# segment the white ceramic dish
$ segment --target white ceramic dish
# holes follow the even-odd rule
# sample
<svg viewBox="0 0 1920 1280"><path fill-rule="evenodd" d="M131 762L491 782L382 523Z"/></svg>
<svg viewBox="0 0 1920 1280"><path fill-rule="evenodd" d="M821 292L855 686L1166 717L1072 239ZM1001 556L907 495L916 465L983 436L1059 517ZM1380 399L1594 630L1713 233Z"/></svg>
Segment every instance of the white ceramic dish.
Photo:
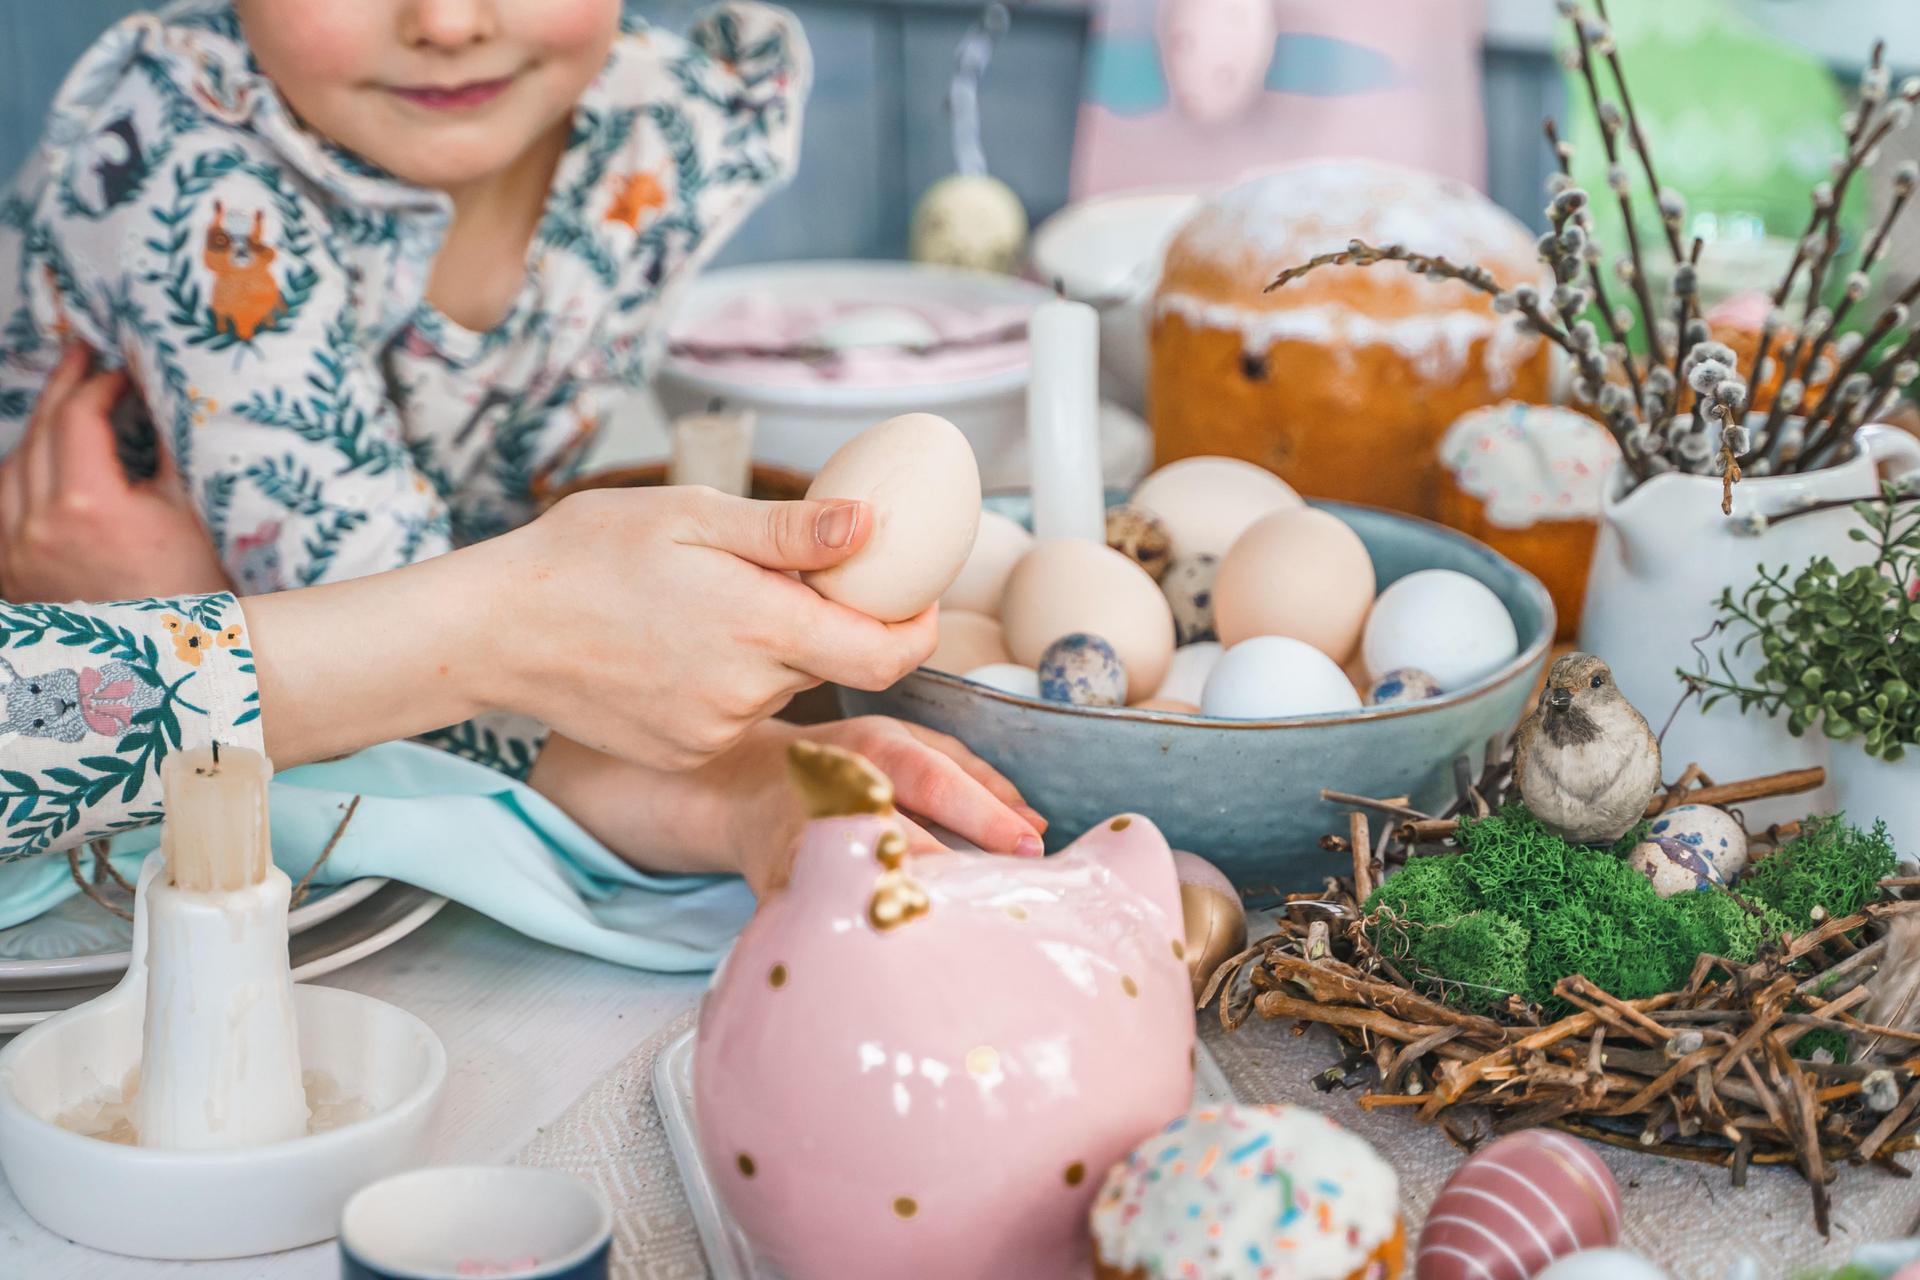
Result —
<svg viewBox="0 0 1920 1280"><path fill-rule="evenodd" d="M71 987L114 981L129 966L132 925L78 893L42 915L0 931L0 991ZM288 914L288 932L295 936L363 903L390 882L384 877L364 877L336 886L320 886Z"/></svg>
<svg viewBox="0 0 1920 1280"><path fill-rule="evenodd" d="M1158 284L1165 246L1202 198L1193 190L1158 190L1097 197L1065 207L1046 220L1035 233L1030 247L1031 272L1043 283L1059 282L1068 296L1094 305L1101 310L1101 359L1107 395L1136 412L1144 407L1151 298Z"/></svg>
<svg viewBox="0 0 1920 1280"><path fill-rule="evenodd" d="M779 1274L759 1259L721 1202L700 1158L696 1137L692 1070L695 1032L690 1030L670 1043L657 1057L654 1070L655 1097L713 1280L780 1280ZM1206 1046L1196 1042L1194 1101L1196 1105L1232 1103L1233 1091Z"/></svg>
<svg viewBox="0 0 1920 1280"><path fill-rule="evenodd" d="M290 939L290 954L295 982L306 981L330 973L395 943L426 923L446 905L446 899L410 885L383 882L384 888L360 904ZM58 1013L103 995L111 986L102 983L55 988L0 989L0 1036L27 1029Z"/></svg>
<svg viewBox="0 0 1920 1280"><path fill-rule="evenodd" d="M581 1179L553 1170L514 1166L448 1166L411 1170L364 1187L347 1201L340 1218L339 1245L346 1273L406 1277L410 1280L457 1280L459 1276L497 1275L536 1280L546 1277L604 1275L612 1228L612 1210L600 1192Z"/></svg>
<svg viewBox="0 0 1920 1280"><path fill-rule="evenodd" d="M880 385L837 384L771 385L721 365L667 355L654 386L668 417L702 410L714 399L756 411L754 457L808 472L816 471L841 444L876 422L901 413L925 410L948 418L962 430L973 447L987 485L1020 483L1025 471L1024 426L1027 365L966 379ZM988 308L1038 304L1049 294L1030 282L992 274L909 263L849 261L769 264L720 270L699 277L688 288L675 315L676 325L688 325L747 294L813 304L842 299L878 304L893 302Z"/></svg>
<svg viewBox="0 0 1920 1280"><path fill-rule="evenodd" d="M140 1063L146 992L146 964L138 958L112 991L20 1035L0 1052L0 1166L23 1207L47 1229L92 1248L143 1258L189 1260L248 1256L302 1246L333 1237L346 1199L364 1185L423 1160L447 1074L446 1052L436 1035L415 1016L371 997L331 988L297 986L293 994L303 1070L330 1076L341 1098L365 1103L372 1114L332 1130L284 1142L228 1151L163 1151L110 1143L61 1128L54 1119L118 1092ZM145 919L135 920L133 952L144 955Z"/></svg>

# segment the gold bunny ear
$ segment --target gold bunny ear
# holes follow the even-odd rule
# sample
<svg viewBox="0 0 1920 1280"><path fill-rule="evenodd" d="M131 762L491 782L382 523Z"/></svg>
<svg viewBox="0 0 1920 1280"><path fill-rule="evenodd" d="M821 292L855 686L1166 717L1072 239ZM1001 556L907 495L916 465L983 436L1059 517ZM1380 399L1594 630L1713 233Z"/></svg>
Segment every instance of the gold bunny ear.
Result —
<svg viewBox="0 0 1920 1280"><path fill-rule="evenodd" d="M790 777L805 802L809 817L814 819L861 814L890 815L894 812L893 791L889 779L865 758L848 750L801 740L789 746L788 758Z"/></svg>

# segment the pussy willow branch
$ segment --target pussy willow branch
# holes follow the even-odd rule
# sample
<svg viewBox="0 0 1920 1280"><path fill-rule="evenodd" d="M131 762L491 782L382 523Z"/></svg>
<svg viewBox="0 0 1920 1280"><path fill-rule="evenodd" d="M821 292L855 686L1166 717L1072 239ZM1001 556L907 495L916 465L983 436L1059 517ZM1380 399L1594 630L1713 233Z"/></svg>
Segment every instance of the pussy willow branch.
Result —
<svg viewBox="0 0 1920 1280"><path fill-rule="evenodd" d="M1644 392L1639 365L1628 344L1628 334L1617 325L1614 306L1604 284L1603 274L1597 261L1589 258L1586 263L1588 281L1593 293L1594 300L1613 339L1621 351L1620 362L1633 392L1636 406L1643 406ZM1555 120L1549 116L1544 123L1544 130L1561 174L1571 182L1571 148L1560 140Z"/></svg>
<svg viewBox="0 0 1920 1280"><path fill-rule="evenodd" d="M1810 467L1851 439L1853 427L1881 416L1900 390L1895 384L1906 365L1920 357L1920 329L1915 329L1894 352L1883 358L1874 371L1868 386L1854 406L1862 411L1850 417L1844 412L1847 402L1844 389L1833 417L1817 437L1808 438L1802 454L1803 467Z"/></svg>
<svg viewBox="0 0 1920 1280"><path fill-rule="evenodd" d="M1874 349L1891 333L1908 322L1912 308L1920 298L1920 278L1916 278L1884 311L1856 348L1832 375L1818 402L1805 417L1810 444L1821 435L1820 428L1829 410L1837 405L1841 386L1869 357ZM1837 419L1830 429L1841 429Z"/></svg>
<svg viewBox="0 0 1920 1280"><path fill-rule="evenodd" d="M1630 93L1626 76L1615 44L1609 40L1606 57L1618 91L1632 149L1640 160L1658 208L1662 206L1663 189L1657 178L1652 152L1643 133ZM1669 247L1676 262L1680 260L1682 251L1681 227L1678 218L1668 218L1662 208L1662 224L1666 231ZM1598 16L1611 28L1611 20L1604 0L1595 0Z"/></svg>

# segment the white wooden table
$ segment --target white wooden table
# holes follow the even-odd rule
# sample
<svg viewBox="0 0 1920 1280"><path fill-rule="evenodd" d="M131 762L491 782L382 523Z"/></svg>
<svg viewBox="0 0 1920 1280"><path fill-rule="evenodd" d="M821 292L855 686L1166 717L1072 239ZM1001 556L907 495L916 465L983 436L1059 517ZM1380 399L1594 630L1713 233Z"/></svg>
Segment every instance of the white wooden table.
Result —
<svg viewBox="0 0 1920 1280"><path fill-rule="evenodd" d="M444 1041L449 1061L449 1076L432 1163L487 1163L504 1161L651 1034L696 1001L707 975L668 976L639 972L531 941L455 904L401 943L319 981L382 998L421 1016ZM332 1242L286 1253L222 1263L157 1263L121 1258L75 1245L46 1231L28 1217L4 1182L0 1182L0 1277L23 1280L128 1280L189 1275L198 1280L316 1280L338 1276L338 1255ZM101 1203L99 1212L111 1215L116 1206Z"/></svg>

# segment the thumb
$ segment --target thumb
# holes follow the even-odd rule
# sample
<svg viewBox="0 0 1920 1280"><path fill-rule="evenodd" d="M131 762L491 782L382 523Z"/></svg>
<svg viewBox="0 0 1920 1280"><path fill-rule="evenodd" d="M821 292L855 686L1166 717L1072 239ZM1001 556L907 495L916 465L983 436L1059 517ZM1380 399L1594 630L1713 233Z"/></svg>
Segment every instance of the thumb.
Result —
<svg viewBox="0 0 1920 1280"><path fill-rule="evenodd" d="M708 491L697 497L689 541L726 552L776 572L821 570L840 563L861 547L872 533L872 509L865 503L844 500L767 502L732 497Z"/></svg>

